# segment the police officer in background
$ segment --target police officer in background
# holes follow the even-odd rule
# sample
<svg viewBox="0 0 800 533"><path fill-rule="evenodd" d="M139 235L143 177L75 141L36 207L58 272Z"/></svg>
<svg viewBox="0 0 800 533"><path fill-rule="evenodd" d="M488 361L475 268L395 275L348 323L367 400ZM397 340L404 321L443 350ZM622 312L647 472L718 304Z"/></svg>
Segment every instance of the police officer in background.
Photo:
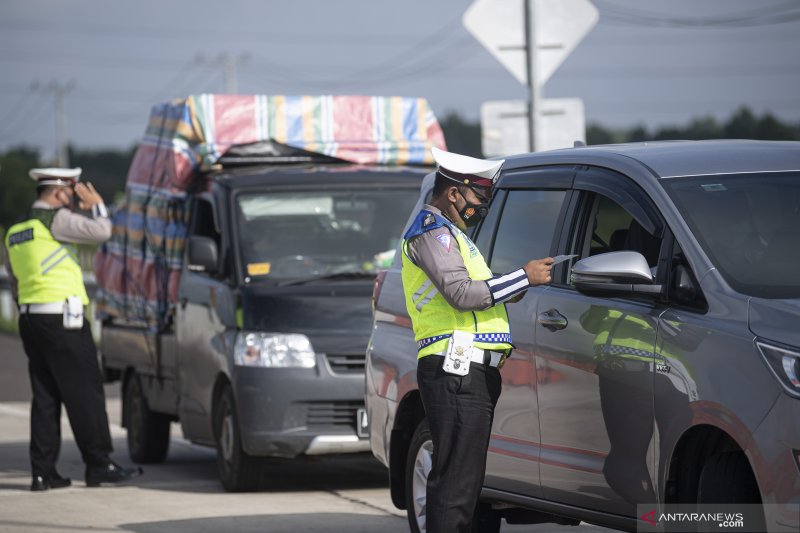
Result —
<svg viewBox="0 0 800 533"><path fill-rule="evenodd" d="M89 302L74 244L98 244L111 236L111 224L103 200L90 183L77 183L82 169L31 169L29 174L37 183L37 198L25 220L14 224L7 232L6 241L14 294L19 307L19 330L29 362L29 372L32 390L30 455L32 471L31 491L41 491L69 486L72 480L60 476L56 469L61 441L60 427L61 403L65 406L76 441L86 465L85 478L87 486L119 483L141 473L140 469L123 468L111 460L112 446L96 349L88 322L83 316L84 308ZM92 219L71 211L74 194L78 196L80 209L91 210Z"/></svg>
<svg viewBox="0 0 800 533"><path fill-rule="evenodd" d="M403 238L402 277L406 302L418 346L418 383L433 442L433 464L427 483L425 516L427 533L460 532L470 531L484 477L487 451L494 410L502 388L499 368L513 347L505 303L519 301L529 287L550 282L551 258L532 260L516 271L494 276L477 248L463 231L475 224L485 215L495 181L504 161L481 160L432 148L438 166L431 202L424 206Z"/></svg>

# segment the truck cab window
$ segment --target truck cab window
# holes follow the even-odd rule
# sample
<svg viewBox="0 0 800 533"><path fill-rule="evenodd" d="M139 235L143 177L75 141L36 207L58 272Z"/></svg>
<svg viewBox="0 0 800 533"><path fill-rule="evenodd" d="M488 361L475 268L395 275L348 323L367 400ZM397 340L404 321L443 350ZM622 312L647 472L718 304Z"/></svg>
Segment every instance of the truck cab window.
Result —
<svg viewBox="0 0 800 533"><path fill-rule="evenodd" d="M219 248L220 244L220 236L215 227L213 207L211 203L205 199L197 198L193 212L191 228L191 235L208 237L213 239Z"/></svg>

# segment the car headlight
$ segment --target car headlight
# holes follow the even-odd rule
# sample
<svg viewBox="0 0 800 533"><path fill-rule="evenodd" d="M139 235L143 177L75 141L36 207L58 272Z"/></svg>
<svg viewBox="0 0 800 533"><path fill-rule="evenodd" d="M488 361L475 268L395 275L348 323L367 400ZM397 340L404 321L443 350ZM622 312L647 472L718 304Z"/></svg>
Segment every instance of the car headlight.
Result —
<svg viewBox="0 0 800 533"><path fill-rule="evenodd" d="M770 368L781 383L784 389L787 393L796 398L800 398L800 352L793 350L757 341L757 345L762 355Z"/></svg>
<svg viewBox="0 0 800 533"><path fill-rule="evenodd" d="M237 335L234 350L234 364L241 366L249 366L279 368L313 368L316 364L316 355L308 338L301 334L288 334L241 332Z"/></svg>

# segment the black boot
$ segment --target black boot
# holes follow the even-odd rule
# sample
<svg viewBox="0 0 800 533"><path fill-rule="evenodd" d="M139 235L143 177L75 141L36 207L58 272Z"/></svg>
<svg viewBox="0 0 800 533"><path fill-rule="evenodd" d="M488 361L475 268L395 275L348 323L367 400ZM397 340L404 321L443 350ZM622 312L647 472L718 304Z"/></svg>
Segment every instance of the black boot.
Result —
<svg viewBox="0 0 800 533"><path fill-rule="evenodd" d="M68 478L63 478L57 473L49 476L37 475L33 475L30 491L45 491L51 488L55 489L67 487L71 485L71 480Z"/></svg>
<svg viewBox="0 0 800 533"><path fill-rule="evenodd" d="M129 468L125 468L117 464L112 461L104 465L87 465L85 473L85 480L87 487L98 487L102 485L118 485L142 474L143 470L139 467Z"/></svg>

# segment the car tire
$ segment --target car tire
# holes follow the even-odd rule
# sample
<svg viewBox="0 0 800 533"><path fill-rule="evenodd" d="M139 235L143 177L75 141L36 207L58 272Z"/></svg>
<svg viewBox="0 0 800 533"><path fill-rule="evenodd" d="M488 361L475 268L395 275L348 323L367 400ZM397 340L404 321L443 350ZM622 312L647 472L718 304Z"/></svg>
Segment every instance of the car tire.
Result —
<svg viewBox="0 0 800 533"><path fill-rule="evenodd" d="M244 492L257 490L261 478L263 461L259 458L248 455L242 448L241 437L233 392L230 387L225 387L219 395L214 412L214 433L216 444L218 473L222 484L227 492Z"/></svg>
<svg viewBox="0 0 800 533"><path fill-rule="evenodd" d="M131 460L137 463L158 463L163 462L167 455L170 441L170 434L171 416L150 410L146 400L139 376L135 374L130 379L125 387L124 398L125 417L127 429L127 444Z"/></svg>
<svg viewBox="0 0 800 533"><path fill-rule="evenodd" d="M406 508L409 525L411 533L420 533L425 531L426 487L432 464L433 445L427 421L423 419L417 427L411 439L406 462L405 480L406 494ZM501 523L501 514L491 509L491 505L484 503L479 503L473 520L472 531L476 533L496 533L500 531Z"/></svg>
<svg viewBox="0 0 800 533"><path fill-rule="evenodd" d="M741 452L727 452L710 456L706 461L701 472L698 487L698 504L761 504L761 499L757 483L746 456ZM755 523L748 523L748 529L755 531L765 531L765 524L762 512Z"/></svg>

